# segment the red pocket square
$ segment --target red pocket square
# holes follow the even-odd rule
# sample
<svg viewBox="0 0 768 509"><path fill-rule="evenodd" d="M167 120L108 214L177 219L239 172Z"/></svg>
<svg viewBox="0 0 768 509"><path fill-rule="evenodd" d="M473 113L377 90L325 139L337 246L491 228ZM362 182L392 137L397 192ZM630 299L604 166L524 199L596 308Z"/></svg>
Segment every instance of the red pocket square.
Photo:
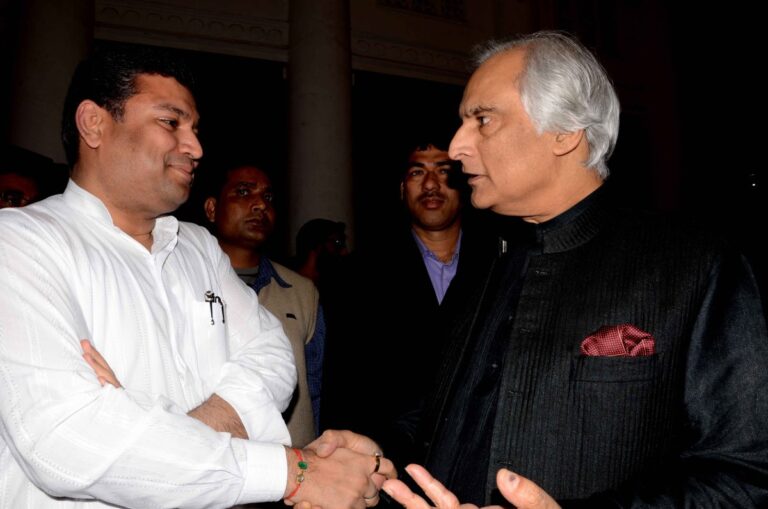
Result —
<svg viewBox="0 0 768 509"><path fill-rule="evenodd" d="M630 324L620 324L622 325L603 326L582 341L580 350L583 355L590 356L649 356L655 354L655 340L652 335Z"/></svg>

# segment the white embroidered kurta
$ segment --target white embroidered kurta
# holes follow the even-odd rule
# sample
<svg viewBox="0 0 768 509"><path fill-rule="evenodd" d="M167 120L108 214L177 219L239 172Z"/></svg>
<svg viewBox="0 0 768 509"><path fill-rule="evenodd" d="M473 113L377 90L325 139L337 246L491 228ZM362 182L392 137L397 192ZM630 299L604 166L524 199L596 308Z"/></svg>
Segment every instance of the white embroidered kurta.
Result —
<svg viewBox="0 0 768 509"><path fill-rule="evenodd" d="M256 295L238 279L214 238L202 228L166 216L156 221L151 252L114 226L107 210L98 199L71 182L64 193L22 209L4 209L0 215L0 508L81 507L107 507L94 499L125 507L225 507L249 501L280 499L287 483L284 447L290 439L281 416L296 384L296 372L290 347L278 321L258 304ZM216 392L236 409L252 440L234 439L184 415ZM110 364L124 388L102 387L83 359L79 339L89 339ZM207 290L222 300L211 305L204 298Z"/></svg>

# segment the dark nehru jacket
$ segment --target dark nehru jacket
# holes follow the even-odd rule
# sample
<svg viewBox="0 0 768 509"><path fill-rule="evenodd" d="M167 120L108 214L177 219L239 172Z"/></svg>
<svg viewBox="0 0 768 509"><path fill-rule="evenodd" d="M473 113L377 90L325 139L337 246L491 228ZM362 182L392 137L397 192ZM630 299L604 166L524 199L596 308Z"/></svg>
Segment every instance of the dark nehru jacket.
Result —
<svg viewBox="0 0 768 509"><path fill-rule="evenodd" d="M484 274L494 254L483 251L489 244L480 233L469 228L463 231L457 272L442 302L438 302L421 254L409 227L391 235L382 235L380 248L375 255L368 255L357 267L356 285L347 295L345 322L347 329L344 334L331 335L324 377L323 417L326 427L348 429L369 435L379 443L386 455L402 467L418 457L414 451L414 435L423 398L432 383L446 343L444 326L465 304L468 291Z"/></svg>
<svg viewBox="0 0 768 509"><path fill-rule="evenodd" d="M446 343L446 331L453 316L466 305L467 294L485 272L492 257L488 255L488 243L481 233L469 227L463 230L457 272L440 304L437 299L421 253L411 232L405 230L399 238L390 239L385 259L376 265L383 268L382 287L378 288L372 301L378 303L369 310L387 317L371 336L376 357L388 371L386 390L377 396L377 411L365 413L361 429L378 442L400 469L417 458L414 449L415 428L425 395L433 383Z"/></svg>
<svg viewBox="0 0 768 509"><path fill-rule="evenodd" d="M455 335L440 370L439 383L423 420L428 468L463 500L484 505L498 500L494 473L504 466L534 480L566 507L768 507L768 337L758 292L747 263L724 243L688 222L614 209L602 188L562 215L538 226L510 218L505 234L506 247L496 260L484 287L470 302L475 302L455 324ZM630 324L655 338L655 354L632 357L584 356L579 350L583 340L603 327Z"/></svg>

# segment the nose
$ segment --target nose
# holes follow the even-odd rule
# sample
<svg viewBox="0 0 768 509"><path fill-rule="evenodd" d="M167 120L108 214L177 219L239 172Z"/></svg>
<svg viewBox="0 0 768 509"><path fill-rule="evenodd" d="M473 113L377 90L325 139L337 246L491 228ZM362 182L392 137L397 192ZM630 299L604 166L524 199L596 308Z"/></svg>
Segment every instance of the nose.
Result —
<svg viewBox="0 0 768 509"><path fill-rule="evenodd" d="M470 151L469 138L466 125L462 124L456 132L449 146L448 154L451 159L461 161L463 158L468 156Z"/></svg>
<svg viewBox="0 0 768 509"><path fill-rule="evenodd" d="M203 155L203 150L198 138L194 131L190 130L183 134L180 143L182 152L192 159L195 160L199 160Z"/></svg>
<svg viewBox="0 0 768 509"><path fill-rule="evenodd" d="M267 203L263 196L258 193L254 193L251 203L251 210L254 211L259 210L264 211L267 207Z"/></svg>
<svg viewBox="0 0 768 509"><path fill-rule="evenodd" d="M422 181L422 188L427 190L439 188L440 184L439 176L436 171L425 170L425 175Z"/></svg>

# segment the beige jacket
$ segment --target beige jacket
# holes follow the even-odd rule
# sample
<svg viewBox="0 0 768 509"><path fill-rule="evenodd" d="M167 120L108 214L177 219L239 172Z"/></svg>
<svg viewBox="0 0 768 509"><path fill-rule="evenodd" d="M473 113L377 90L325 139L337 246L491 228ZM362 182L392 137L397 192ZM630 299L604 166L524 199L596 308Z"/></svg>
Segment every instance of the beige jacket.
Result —
<svg viewBox="0 0 768 509"><path fill-rule="evenodd" d="M289 407L283 415L286 420L294 447L303 447L315 438L314 418L308 386L305 353L305 346L312 338L315 331L319 298L318 292L311 280L271 260L270 261L276 272L291 288L282 288L274 279L258 292L259 302L280 320L292 346L298 373L298 384Z"/></svg>

